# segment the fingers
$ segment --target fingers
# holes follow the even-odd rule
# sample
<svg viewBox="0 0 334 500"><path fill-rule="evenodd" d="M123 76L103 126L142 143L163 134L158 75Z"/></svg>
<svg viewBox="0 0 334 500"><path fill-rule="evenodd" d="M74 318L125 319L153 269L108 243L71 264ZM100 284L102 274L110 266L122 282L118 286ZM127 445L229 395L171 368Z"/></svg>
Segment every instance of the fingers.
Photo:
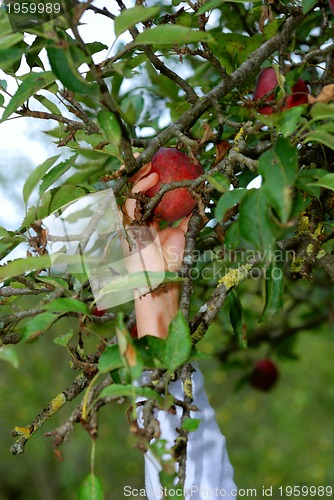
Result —
<svg viewBox="0 0 334 500"><path fill-rule="evenodd" d="M151 188L157 184L159 177L157 173L154 173L142 178L134 185L132 189L132 193L138 193L140 192L145 193ZM132 198L128 198L125 203L123 210L125 214L130 220L134 219L136 203L136 200ZM142 168L139 172L144 171L142 172L149 171L151 167L149 163ZM143 168L149 166L149 170L145 169ZM141 175L146 175L142 173Z"/></svg>
<svg viewBox="0 0 334 500"><path fill-rule="evenodd" d="M133 193L138 193L140 192L145 193L151 188L156 185L159 179L159 175L156 173L152 173L138 181L133 187L131 191Z"/></svg>
<svg viewBox="0 0 334 500"><path fill-rule="evenodd" d="M177 228L181 230L185 233L186 233L188 228L188 224L190 220L192 214L190 214L190 215L181 220L181 221L177 227Z"/></svg>
<svg viewBox="0 0 334 500"><path fill-rule="evenodd" d="M147 175L151 169L152 165L150 161L149 163L148 163L144 165L131 177L129 179L130 182L135 184L136 183L143 177Z"/></svg>

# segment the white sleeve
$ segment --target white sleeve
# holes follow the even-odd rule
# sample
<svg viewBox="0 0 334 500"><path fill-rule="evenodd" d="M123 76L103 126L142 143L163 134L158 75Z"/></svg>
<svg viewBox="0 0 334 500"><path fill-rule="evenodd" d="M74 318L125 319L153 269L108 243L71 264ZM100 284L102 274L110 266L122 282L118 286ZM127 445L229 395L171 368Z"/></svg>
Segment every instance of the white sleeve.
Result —
<svg viewBox="0 0 334 500"><path fill-rule="evenodd" d="M191 417L201 420L197 430L188 434L187 458L186 463L186 477L184 491L184 499L201 500L207 498L237 498L237 488L233 480L233 468L229 460L226 448L226 439L221 433L215 418L215 413L210 405L204 389L203 377L197 366L194 365L195 371L192 375L193 387L193 402L201 411L191 412ZM160 465L149 451L145 455L145 489L148 500L162 500L160 477L159 476ZM178 406L176 415L172 415L164 411L158 411L156 415L160 423L161 438L167 440L168 448L172 447L178 435L176 428L180 428L180 421L182 410ZM169 384L169 390L176 398L183 399L182 383L178 380Z"/></svg>

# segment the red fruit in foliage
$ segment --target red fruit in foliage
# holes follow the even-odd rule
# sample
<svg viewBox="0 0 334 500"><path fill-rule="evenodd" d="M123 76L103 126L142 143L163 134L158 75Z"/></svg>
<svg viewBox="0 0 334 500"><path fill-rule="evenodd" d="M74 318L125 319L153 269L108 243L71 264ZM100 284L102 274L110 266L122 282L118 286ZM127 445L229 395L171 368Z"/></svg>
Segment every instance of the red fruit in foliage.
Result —
<svg viewBox="0 0 334 500"><path fill-rule="evenodd" d="M329 0L329 6L332 13L334 16L334 0Z"/></svg>
<svg viewBox="0 0 334 500"><path fill-rule="evenodd" d="M199 165L193 164L187 155L174 148L160 148L156 154L152 157L152 167L150 173L156 172L159 176L159 180L157 184L146 192L149 197L153 197L161 188L162 184L178 181L194 179L203 174L204 172L203 168ZM196 205L196 201L187 188L179 188L166 192L159 203L156 207L154 213L158 218L168 221L176 221L190 214Z"/></svg>
<svg viewBox="0 0 334 500"><path fill-rule="evenodd" d="M104 309L98 309L96 306L92 309L91 314L98 317L103 317L107 311Z"/></svg>
<svg viewBox="0 0 334 500"><path fill-rule="evenodd" d="M275 88L278 83L276 74L273 68L265 68L260 73L257 81L253 99L255 100L259 99ZM292 94L287 97L286 102L282 109L288 109L303 104L308 103L308 97L309 89L305 82L300 78L291 89ZM258 110L259 113L268 115L273 112L273 108L264 104ZM272 93L266 100L265 102L271 102L274 98L274 93Z"/></svg>
<svg viewBox="0 0 334 500"><path fill-rule="evenodd" d="M276 74L273 68L264 68L260 73L257 79L256 85L253 98L255 101L261 98L276 87L277 83L278 83ZM264 114L270 114L273 112L273 108L271 106L267 106L263 105L258 111L259 113ZM265 102L268 102L274 100L274 91L266 100Z"/></svg>
<svg viewBox="0 0 334 500"><path fill-rule="evenodd" d="M308 97L309 91L308 87L305 82L301 79L300 78L292 88L292 95L287 96L286 104L285 108L289 109L293 107L308 103Z"/></svg>
<svg viewBox="0 0 334 500"><path fill-rule="evenodd" d="M131 327L130 332L131 337L135 338L139 338L138 337L137 325L136 324Z"/></svg>
<svg viewBox="0 0 334 500"><path fill-rule="evenodd" d="M265 358L258 361L255 365L251 373L250 378L250 384L255 388L264 391L268 391L274 386L277 381L279 374L277 367L275 365L270 359Z"/></svg>

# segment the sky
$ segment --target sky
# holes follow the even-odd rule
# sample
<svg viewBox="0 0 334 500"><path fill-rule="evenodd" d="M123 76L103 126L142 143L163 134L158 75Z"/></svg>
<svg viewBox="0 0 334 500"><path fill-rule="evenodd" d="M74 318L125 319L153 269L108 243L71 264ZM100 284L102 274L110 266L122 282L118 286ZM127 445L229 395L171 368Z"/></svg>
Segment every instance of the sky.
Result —
<svg viewBox="0 0 334 500"><path fill-rule="evenodd" d="M1 198L0 225L12 230L17 229L22 221L25 213L25 208L20 198L24 182L33 168L40 164L48 158L61 152L44 132L56 125L43 120L29 118L15 117L0 124L0 192ZM84 20L87 24L79 29L86 43L99 40L110 48L114 38L112 27L112 21L101 15L97 15L92 12L86 12ZM8 84L8 91L13 94L17 86L14 80L10 78L0 70L0 79L6 79ZM22 64L19 71L18 75L27 74L31 70L26 64ZM95 0L94 5L101 8L108 3L102 0ZM103 51L98 55L101 59L105 58L108 51ZM29 44L29 36L25 39ZM3 111L0 107L0 117ZM47 62L44 56L43 62ZM117 2L112 2L115 6ZM30 37L31 42L34 39Z"/></svg>

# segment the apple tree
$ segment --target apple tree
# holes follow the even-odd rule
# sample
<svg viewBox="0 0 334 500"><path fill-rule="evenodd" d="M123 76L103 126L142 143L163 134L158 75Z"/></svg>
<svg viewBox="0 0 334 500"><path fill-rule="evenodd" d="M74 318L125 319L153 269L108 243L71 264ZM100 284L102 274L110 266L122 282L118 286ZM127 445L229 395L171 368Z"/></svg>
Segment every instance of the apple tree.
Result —
<svg viewBox="0 0 334 500"><path fill-rule="evenodd" d="M165 462L165 451L154 416L155 407L170 411L179 403L167 392L168 383L176 377L189 382L191 361L201 356L201 341L210 328L220 327L222 339L214 355L225 364L233 354L267 344L271 353L280 350L291 355L294 339L299 333L329 324L333 316L334 242L334 111L333 96L334 55L332 17L328 2L321 0L246 2L241 0L133 1L118 0L102 8L93 2L50 2L39 13L35 2L26 3L28 12L5 0L0 12L0 83L1 127L9 120L31 118L53 125L45 135L59 148L59 154L43 160L25 180L22 196L27 210L17 231L0 228L1 359L17 363L16 344L24 344L27 354L31 343L46 335L66 349L73 368L73 383L59 394L50 394L50 405L38 409L31 423L14 423L12 454L21 454L36 431L62 407L76 398L78 404L61 426L51 432L56 454L74 426L81 423L94 440L97 436L100 408L121 402L126 406L130 431L137 436L140 449L152 448L163 464L162 485L184 484L187 435L199 424L190 417L191 393L182 401L183 423L170 460L180 463L177 475ZM163 147L179 149L205 170L198 177L165 184L155 196L136 195L136 225L145 226L165 193L177 188L188 189L196 201L187 229L185 251L180 272L166 273L156 287L175 280L181 283L180 311L171 324L168 339L136 338L133 300L122 300L116 305L98 309L96 294L86 266L80 266L80 251L70 264L54 261L55 250L75 242L75 234L54 234L47 224L84 199L99 199L112 191L110 206L115 221L126 199L131 196L132 176ZM86 42L83 27L90 14L110 22L110 46L99 41ZM82 251L101 218L98 204L87 207L90 218L81 235ZM141 286L141 276L121 276L111 282L109 293ZM105 230L103 252L127 230L117 225ZM135 411L137 398L141 398L146 427L138 428ZM100 481L92 474L86 484L100 492ZM144 369L151 375L142 386L136 383ZM76 222L83 215L79 208L69 213Z"/></svg>

